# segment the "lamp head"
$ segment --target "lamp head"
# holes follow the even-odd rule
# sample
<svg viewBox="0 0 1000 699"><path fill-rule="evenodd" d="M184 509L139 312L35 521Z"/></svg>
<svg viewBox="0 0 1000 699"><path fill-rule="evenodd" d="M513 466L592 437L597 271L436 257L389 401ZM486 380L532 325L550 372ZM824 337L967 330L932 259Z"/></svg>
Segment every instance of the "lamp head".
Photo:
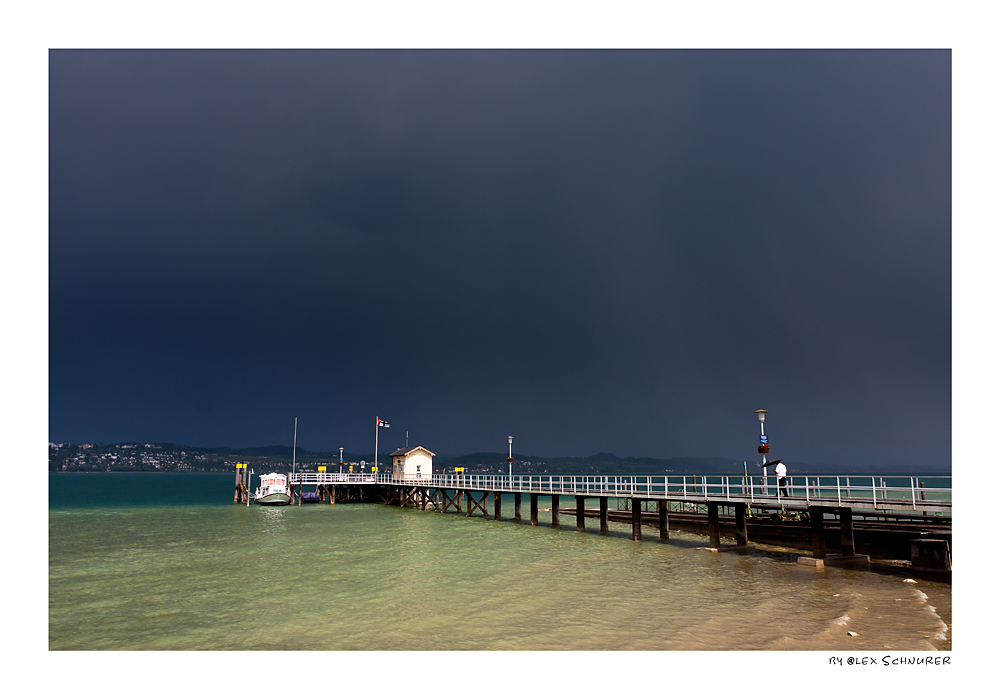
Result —
<svg viewBox="0 0 1000 699"><path fill-rule="evenodd" d="M763 423L765 420L765 415L767 412L767 410L755 410L757 411L753 411L758 415L759 421Z"/></svg>
<svg viewBox="0 0 1000 699"><path fill-rule="evenodd" d="M508 440L509 444L512 444L513 437L512 436L508 436Z"/></svg>

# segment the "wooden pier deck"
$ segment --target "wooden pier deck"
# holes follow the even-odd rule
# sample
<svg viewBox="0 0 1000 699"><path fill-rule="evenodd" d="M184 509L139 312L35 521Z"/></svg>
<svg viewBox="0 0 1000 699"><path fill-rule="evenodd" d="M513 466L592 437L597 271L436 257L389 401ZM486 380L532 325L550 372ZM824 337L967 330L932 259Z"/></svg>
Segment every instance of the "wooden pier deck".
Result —
<svg viewBox="0 0 1000 699"><path fill-rule="evenodd" d="M577 530L586 531L586 518L598 518L600 532L608 531L609 520L623 521L623 511L632 525L632 540L641 541L643 524L659 528L659 539L668 540L670 525L709 535L709 548L720 550L722 535L736 539L736 547L748 547L753 532L754 540L810 550L806 565L867 564L868 555L908 557L916 564L930 556L933 570L950 571L951 518L951 478L942 476L792 476L780 490L775 480L737 476L563 476L540 474L510 476L443 474L417 479L394 478L392 474L354 474L302 472L288 475L294 503L301 505L303 487L314 487L320 503L373 502L396 506L488 516L491 499L494 519L502 519L502 495L514 495L513 520L522 520L522 496L528 497L530 524L538 525L538 497L551 499L551 525L560 526L560 514L574 516ZM560 508L561 497L576 504L574 508ZM587 500L597 500L598 508L587 508ZM610 501L625 507L609 510ZM828 556L827 549L840 552Z"/></svg>
<svg viewBox="0 0 1000 699"><path fill-rule="evenodd" d="M779 490L773 477L763 484L760 477L726 476L567 476L523 475L507 476L438 474L422 479L394 479L391 474L347 474L306 472L289 475L289 483L294 486L311 485L381 485L402 488L424 488L496 493L628 498L682 502L708 502L741 503L763 507L844 507L873 512L919 512L950 516L952 506L950 476L788 476L786 487ZM924 481L942 481L948 484L944 487L926 487Z"/></svg>

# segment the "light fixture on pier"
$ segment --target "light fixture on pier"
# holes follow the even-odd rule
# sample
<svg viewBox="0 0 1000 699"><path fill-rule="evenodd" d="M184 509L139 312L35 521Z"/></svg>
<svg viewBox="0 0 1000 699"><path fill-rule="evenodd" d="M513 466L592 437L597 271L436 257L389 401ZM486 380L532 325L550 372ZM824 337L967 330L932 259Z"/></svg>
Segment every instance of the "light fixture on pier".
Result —
<svg viewBox="0 0 1000 699"><path fill-rule="evenodd" d="M765 417L767 410L760 409L755 411L760 422L761 433L760 444L757 451L762 455L760 464L763 470L762 479L762 494L767 494L767 488L766 482L767 476L767 453L769 450L769 446L766 442L764 427Z"/></svg>
<svg viewBox="0 0 1000 699"><path fill-rule="evenodd" d="M513 460L512 457L512 443L513 437L508 435L509 451L508 463L509 467L509 476L512 482L512 464Z"/></svg>

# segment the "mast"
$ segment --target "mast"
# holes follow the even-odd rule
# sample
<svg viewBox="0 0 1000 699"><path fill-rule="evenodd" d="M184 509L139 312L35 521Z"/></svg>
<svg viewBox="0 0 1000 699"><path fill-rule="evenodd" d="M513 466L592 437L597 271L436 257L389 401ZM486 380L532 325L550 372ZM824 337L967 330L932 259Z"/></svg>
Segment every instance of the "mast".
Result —
<svg viewBox="0 0 1000 699"><path fill-rule="evenodd" d="M293 435L293 458L292 473L294 476L295 470L295 459L296 451L297 429L297 416L295 419Z"/></svg>

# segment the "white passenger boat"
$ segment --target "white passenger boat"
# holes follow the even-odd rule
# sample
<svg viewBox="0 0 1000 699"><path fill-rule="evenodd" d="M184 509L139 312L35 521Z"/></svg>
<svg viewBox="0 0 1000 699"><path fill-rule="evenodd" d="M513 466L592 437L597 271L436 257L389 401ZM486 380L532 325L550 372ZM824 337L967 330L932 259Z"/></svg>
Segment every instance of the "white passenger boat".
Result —
<svg viewBox="0 0 1000 699"><path fill-rule="evenodd" d="M292 497L292 491L288 483L288 478L285 474L277 473L271 473L260 476L261 483L256 492L255 499L258 504L265 505L287 505L291 503ZM295 474L295 454L297 438L297 418L296 416L293 429L293 454L292 473Z"/></svg>
<svg viewBox="0 0 1000 699"><path fill-rule="evenodd" d="M291 500L290 491L287 482L287 475L279 473L264 474L260 476L260 485L256 491L254 498L257 504L264 505L288 505Z"/></svg>

